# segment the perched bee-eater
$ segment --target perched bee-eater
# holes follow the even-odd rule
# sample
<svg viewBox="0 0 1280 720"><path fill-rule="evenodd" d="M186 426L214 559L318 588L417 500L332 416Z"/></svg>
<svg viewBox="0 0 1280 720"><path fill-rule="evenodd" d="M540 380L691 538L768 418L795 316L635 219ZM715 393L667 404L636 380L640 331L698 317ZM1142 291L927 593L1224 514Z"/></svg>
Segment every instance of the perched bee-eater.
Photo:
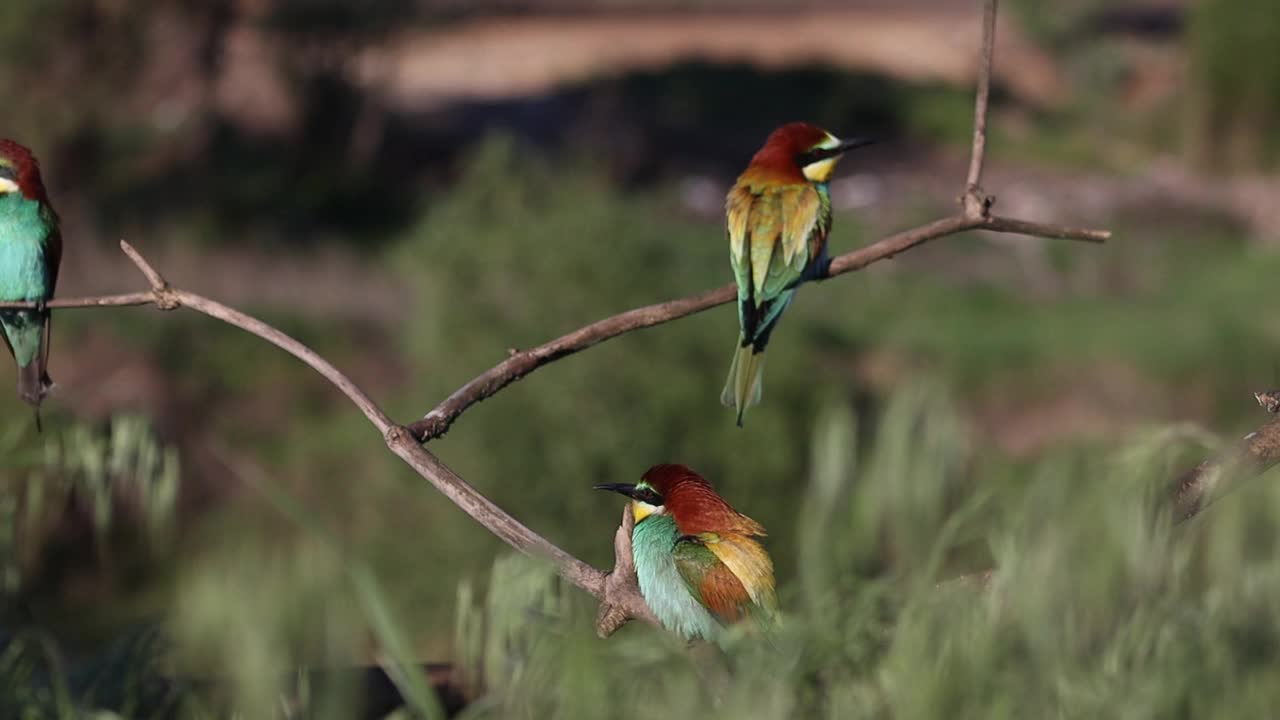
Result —
<svg viewBox="0 0 1280 720"><path fill-rule="evenodd" d="M57 216L48 200L37 162L30 150L11 140L0 139L0 301L45 303L53 296L62 250ZM50 312L42 307L28 310L0 309L0 333L16 362L18 370L17 390L19 397L35 407L39 424L38 406L52 385L47 372Z"/></svg>
<svg viewBox="0 0 1280 720"><path fill-rule="evenodd" d="M777 611L772 561L765 549L753 537L767 534L759 523L733 509L704 478L684 465L664 464L650 468L636 484L597 484L594 489L611 490L630 497L635 524L632 534L632 554L642 596L665 628L687 639L718 640L724 626L750 617L767 628Z"/></svg>
<svg viewBox="0 0 1280 720"><path fill-rule="evenodd" d="M872 142L865 139L842 140L813 125L798 122L784 125L773 131L725 198L731 264L737 284L740 335L720 402L736 410L739 427L746 408L759 402L762 390L763 355L773 329L802 281L825 275L828 266L827 239L832 223L832 208L827 183L841 155L849 150Z"/></svg>

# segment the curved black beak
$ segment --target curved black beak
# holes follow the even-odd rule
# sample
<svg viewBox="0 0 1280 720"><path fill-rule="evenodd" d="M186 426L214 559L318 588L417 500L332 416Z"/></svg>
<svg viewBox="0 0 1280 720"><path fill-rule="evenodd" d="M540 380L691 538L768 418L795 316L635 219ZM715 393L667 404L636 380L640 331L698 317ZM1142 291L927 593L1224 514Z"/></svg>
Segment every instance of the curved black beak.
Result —
<svg viewBox="0 0 1280 720"><path fill-rule="evenodd" d="M860 137L842 140L838 145L837 149L841 154L850 150L869 145L875 144L880 141L876 138L864 137Z"/></svg>
<svg viewBox="0 0 1280 720"><path fill-rule="evenodd" d="M605 483L593 485L593 489L600 490L604 490L616 492L624 495L628 497L634 497L635 484L621 483Z"/></svg>

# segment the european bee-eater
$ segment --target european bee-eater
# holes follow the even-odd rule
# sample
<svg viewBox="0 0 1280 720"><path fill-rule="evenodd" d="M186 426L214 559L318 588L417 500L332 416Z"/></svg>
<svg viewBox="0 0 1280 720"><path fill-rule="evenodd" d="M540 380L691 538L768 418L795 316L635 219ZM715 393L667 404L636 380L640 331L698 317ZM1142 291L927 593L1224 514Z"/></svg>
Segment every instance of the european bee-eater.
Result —
<svg viewBox="0 0 1280 720"><path fill-rule="evenodd" d="M687 639L718 640L724 626L750 617L767 628L777 611L772 561L766 550L753 537L767 534L759 523L733 509L704 478L684 465L664 464L651 467L637 484L596 484L595 489L610 490L630 497L635 524L632 534L632 554L642 596L665 628Z"/></svg>
<svg viewBox="0 0 1280 720"><path fill-rule="evenodd" d="M12 140L0 139L0 301L45 303L53 296L62 250L57 216L48 200L37 162L30 150ZM36 408L39 423L38 407L52 384L47 372L50 314L46 308L28 310L0 309L0 333L16 362L18 370L17 392L20 397Z"/></svg>
<svg viewBox="0 0 1280 720"><path fill-rule="evenodd" d="M736 410L739 427L746 408L759 402L762 390L763 355L773 329L802 281L825 275L828 264L826 241L833 221L828 181L840 157L849 150L872 142L865 139L843 140L813 125L796 122L774 129L725 198L731 264L737 284L740 335L720 402Z"/></svg>

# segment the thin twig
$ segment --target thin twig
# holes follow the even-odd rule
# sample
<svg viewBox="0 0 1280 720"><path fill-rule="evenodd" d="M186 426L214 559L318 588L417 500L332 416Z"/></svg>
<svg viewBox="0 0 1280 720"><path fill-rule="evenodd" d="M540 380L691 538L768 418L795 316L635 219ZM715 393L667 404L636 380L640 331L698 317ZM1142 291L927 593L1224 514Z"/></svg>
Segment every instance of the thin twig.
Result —
<svg viewBox="0 0 1280 720"><path fill-rule="evenodd" d="M349 378L324 358L307 346L288 335L262 321L218 302L190 292L169 287L166 283L165 288L179 306L188 308L222 321L246 331L284 350L302 361L321 375L348 397L375 427L384 435L394 426L393 422L377 404Z"/></svg>
<svg viewBox="0 0 1280 720"><path fill-rule="evenodd" d="M992 215L988 215L979 228L986 230L1035 236L1045 238L1064 239L1097 243L1103 243L1111 237L1110 231L1041 223Z"/></svg>
<svg viewBox="0 0 1280 720"><path fill-rule="evenodd" d="M70 309L154 305L156 297L153 291L138 292L108 295L64 298L53 299L45 303L44 307L51 309ZM29 309L34 308L38 305L33 302L10 302L0 302L0 309Z"/></svg>
<svg viewBox="0 0 1280 720"><path fill-rule="evenodd" d="M990 87L993 70L997 8L997 0L987 0L984 4L983 19L982 48L975 101L974 124L971 157L965 186L966 194L979 191L984 164Z"/></svg>
<svg viewBox="0 0 1280 720"><path fill-rule="evenodd" d="M130 243L122 239L119 243L122 250L145 276L154 292L159 292L169 287L167 281L142 256Z"/></svg>

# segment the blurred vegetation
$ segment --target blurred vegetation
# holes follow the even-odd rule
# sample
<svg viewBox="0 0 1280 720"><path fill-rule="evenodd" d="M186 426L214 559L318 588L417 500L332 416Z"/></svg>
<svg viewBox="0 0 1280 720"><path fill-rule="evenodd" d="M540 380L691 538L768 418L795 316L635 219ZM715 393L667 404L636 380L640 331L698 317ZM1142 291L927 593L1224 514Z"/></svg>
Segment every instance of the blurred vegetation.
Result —
<svg viewBox="0 0 1280 720"><path fill-rule="evenodd" d="M1280 13L1260 11L1255 7L1227 0L1208 0L1192 4L1190 34L1194 88L1190 113L1194 120L1194 141L1202 161L1208 166L1220 169L1274 169L1280 161L1280 40Z"/></svg>
<svg viewBox="0 0 1280 720"><path fill-rule="evenodd" d="M1044 6L1034 0L1013 0L1009 5L1020 29L1024 30L1034 41L1052 50L1061 52L1073 45L1086 43L1085 34L1089 31L1090 22L1097 16L1098 12L1108 5L1107 0L1062 0L1055 5L1052 12L1046 12Z"/></svg>
<svg viewBox="0 0 1280 720"><path fill-rule="evenodd" d="M603 643L591 637L591 602L503 546L390 456L362 417L296 361L236 330L192 314L122 310L60 313L54 354L77 371L46 407L44 437L11 392L0 392L0 717L70 717L80 708L151 717L353 717L360 681L295 671L382 663L424 717L441 713L413 659L449 660L472 699L467 717L794 717L1254 716L1274 704L1277 491L1264 478L1175 534L1155 509L1167 478L1257 419L1248 392L1275 385L1280 329L1271 308L1280 256L1230 222L1173 208L1137 208L1114 217L1117 240L1104 248L1022 239L955 236L854 276L805 288L774 339L762 404L739 431L717 400L735 334L728 307L622 337L550 366L471 410L432 448L469 481L549 539L599 566L609 562L618 501L588 489L595 482L634 479L655 462L682 461L704 472L733 503L766 524L790 621L770 645L744 637L724 656L704 655L638 625ZM703 290L727 281L721 224L690 212L680 174L727 181L768 126L798 116L899 141L891 161L908 164L969 142L970 92L812 68L779 72L698 63L598 80L548 96L388 120L381 144L363 160L351 150L364 99L331 67L308 71L284 61L303 120L287 137L254 137L200 100L185 114L123 94L149 60L147 19L176 13L200 30L193 88L211 79L228 4L128 3L0 3L0 90L22 98L5 116L41 154L94 234L128 236L201 258L228 245L295 250L299 262L333 242L351 248L354 270L408 290L388 317L324 317L305 307L316 293L354 299L381 287L297 281L295 305L243 306L324 353L406 421L506 355L618 311ZM1095 32L1093 0L1050 13L1021 2L1031 34L1061 57L1074 95L1055 111L1023 109L998 92L991 147L1001 163L1102 173L1146 171L1146 161L1173 146L1183 117L1165 101L1136 112L1116 109L1136 70L1127 39ZM1274 18L1211 0L1195 7L1189 31L1197 134L1225 169L1265 167L1277 159ZM278 2L260 21L300 42L371 42L402 19L408 2ZM928 199L908 199L891 219L841 212L831 242L836 253L935 215ZM936 591L936 581L995 565L1002 571L991 592ZM773 98L767 107L744 113L740 96Z"/></svg>
<svg viewBox="0 0 1280 720"><path fill-rule="evenodd" d="M545 618L550 605L537 577L505 570L484 611L487 648L502 647L501 665L486 657L485 692L461 717L832 717L1240 717L1265 714L1278 697L1270 678L1277 668L1274 595L1280 576L1268 556L1275 548L1274 511L1279 496L1274 485L1213 511L1213 520L1175 532L1158 509L1168 467L1179 455L1177 445L1158 435L1102 453L1071 453L1038 463L1026 473L1016 496L994 491L1006 478L982 464L962 468L953 449L965 445L955 419L933 389L919 388L897 394L863 459L853 457L849 413L835 404L816 425L815 462L805 493L807 549L794 559L801 577L784 591L790 614L778 635L765 642L747 636L724 654L690 652L678 642L639 626L603 644L588 636L585 608ZM961 585L937 587L948 553L974 532L997 558L1001 573L987 591Z"/></svg>
<svg viewBox="0 0 1280 720"><path fill-rule="evenodd" d="M1014 523L1042 458L1107 455L1148 417L1210 418L1226 432L1252 422L1248 391L1273 383L1280 336L1272 315L1255 311L1270 298L1280 256L1233 237L1230 227L1185 225L1180 233L1135 217L1119 228L1127 240L1104 248L1044 243L1056 292L1031 300L1006 247L964 236L921 249L887 267L805 288L774 340L763 403L739 430L716 400L734 335L732 309L724 308L626 336L550 366L468 412L432 449L482 491L563 547L601 566L609 561L617 503L588 489L595 482L634 478L656 461L685 461L705 473L736 504L768 526L784 592L828 593L805 569L824 547L865 573L898 572L899 555L934 547L936 525L964 510L934 576L969 572L1001 559L987 536ZM183 667L230 674L244 703L264 703L286 679L267 668L365 659L366 627L380 604L417 657L463 659L449 639L459 582L471 582L471 598L490 597L485 569L504 546L390 457L362 417L295 361L239 331L188 313L138 320L137 311L69 313L59 327L72 335L113 331L172 378L173 430L219 439L237 462L193 463L183 487L243 488L252 476L271 477L311 521L283 521L277 494L240 490L188 519L174 552L182 560L142 597L70 593L65 582L50 589L98 627L144 612L169 621ZM276 311L263 314L377 388L395 417L410 418L503 356L613 312L719 285L725 276L718 226L682 215L674 190L619 191L582 163L555 161L507 137L495 137L470 156L462 176L382 256L383 271L413 287L411 320L389 335L354 321L322 321ZM866 448L849 439L838 453L865 457L868 472L904 480L867 489L905 492L853 504L858 513L903 512L900 538L874 531L834 546L816 528L847 525L849 517L809 522L817 505L800 490L835 450L813 450L813 433L880 439ZM1000 451L1001 428L1047 423L1050 441L1019 457ZM1123 418L1101 426L1046 410L1082 393ZM831 405L857 407L861 430L822 431L813 420ZM853 213L840 215L832 241L837 252L863 243L868 231ZM28 446L35 437L26 411L5 394L12 447ZM907 435L875 430L882 422L914 427L923 402L938 416ZM377 577L379 603L362 602L354 578ZM995 275L967 274L1003 257ZM49 427L69 422L50 402ZM856 585L842 590L852 602L865 602ZM974 516L966 508L984 499L993 504ZM261 469L245 472L245 458L257 458Z"/></svg>
<svg viewBox="0 0 1280 720"><path fill-rule="evenodd" d="M1272 562L1280 537L1273 522L1280 491L1265 479L1215 506L1208 516L1175 531L1163 509L1168 477L1200 443L1160 429L1104 450L1066 450L1012 472L977 455L945 388L925 382L896 392L874 426L860 433L854 413L842 402L827 402L812 424L810 469L797 482L798 543L788 552L776 531L769 541L778 565L795 569L781 587L787 617L775 636L736 635L725 651L694 647L635 623L603 643L591 634L591 601L528 558L505 557L496 561L483 591L466 582L456 588L456 669L473 695L461 718L669 717L1025 717L1029 715L1169 717L1256 717L1277 701L1274 677L1280 657L1273 626L1280 573ZM117 649L77 672L134 689L126 701L108 683L87 694L54 645L27 636L10 640L0 659L7 709L24 717L73 717L76 709L109 708L126 717L221 717L233 707L257 717L351 717L358 687L298 682L283 671L308 644L315 664L346 662L362 621L340 576L353 567L321 543L303 556L267 558L253 545L201 571L206 580L186 583L173 610L176 650L201 653L205 669L240 680L209 695L214 686L188 683L153 688L172 673L156 663L155 638L135 640L130 653ZM1001 568L989 589L962 583L938 586L976 546Z"/></svg>
<svg viewBox="0 0 1280 720"><path fill-rule="evenodd" d="M16 603L27 612L47 612L59 602L48 594L69 574L89 558L115 584L126 586L161 560L171 541L179 491L178 459L173 449L162 446L142 418L121 416L104 428L75 425L57 434L49 433L37 458L17 441L22 435L11 431L3 444L8 446L3 478L4 520L0 524L0 571L3 575L0 598L5 604Z"/></svg>

